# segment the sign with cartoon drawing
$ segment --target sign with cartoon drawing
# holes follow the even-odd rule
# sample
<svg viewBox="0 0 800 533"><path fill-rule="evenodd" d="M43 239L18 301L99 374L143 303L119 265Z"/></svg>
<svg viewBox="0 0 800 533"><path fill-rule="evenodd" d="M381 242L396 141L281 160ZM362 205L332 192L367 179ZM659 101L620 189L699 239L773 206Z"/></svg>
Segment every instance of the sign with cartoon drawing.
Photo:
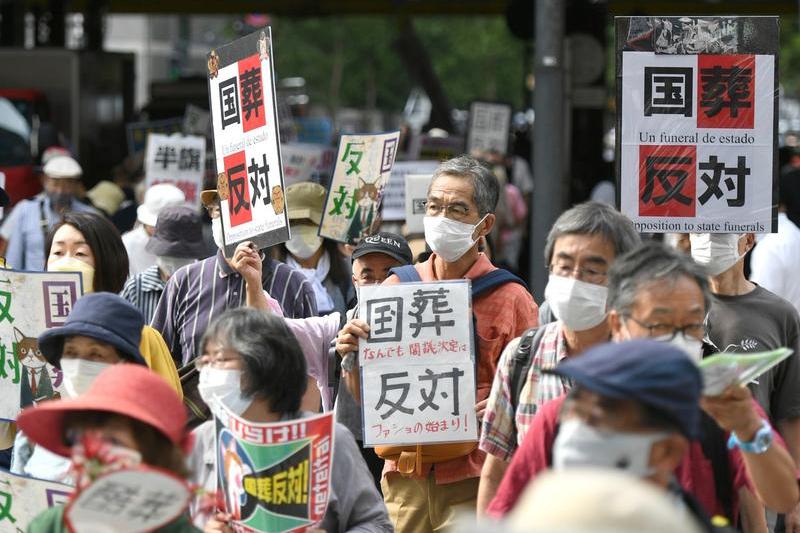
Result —
<svg viewBox="0 0 800 533"><path fill-rule="evenodd" d="M399 131L384 134L372 135L342 135L332 179L320 227L319 235L344 243L356 244L364 237L371 234L379 221L379 211L384 189L391 173L399 141Z"/></svg>
<svg viewBox="0 0 800 533"><path fill-rule="evenodd" d="M216 419L216 452L218 487L224 496L227 512L233 516L234 523L245 531L269 533L303 531L319 523L325 515L329 498L334 439L332 412L316 416L267 424L249 422L227 412L225 424L220 418Z"/></svg>
<svg viewBox="0 0 800 533"><path fill-rule="evenodd" d="M29 524L35 517L48 508L66 503L69 497L73 492L73 487L54 482L16 475L6 471L0 470L0 531L9 532L19 532L26 531Z"/></svg>
<svg viewBox="0 0 800 533"><path fill-rule="evenodd" d="M81 273L53 272L29 272L10 270L0 270L0 419L14 420L21 409L43 400L59 397L62 378L60 370L49 365L39 350L37 338L46 329L62 326L77 299L83 294Z"/></svg>

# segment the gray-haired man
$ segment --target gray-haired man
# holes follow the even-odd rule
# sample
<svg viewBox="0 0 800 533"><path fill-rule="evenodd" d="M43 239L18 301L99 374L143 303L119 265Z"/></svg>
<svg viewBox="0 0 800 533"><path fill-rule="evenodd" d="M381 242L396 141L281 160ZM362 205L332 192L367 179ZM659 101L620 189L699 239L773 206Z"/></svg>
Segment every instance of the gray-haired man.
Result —
<svg viewBox="0 0 800 533"><path fill-rule="evenodd" d="M567 392L566 383L559 376L542 374L540 369L555 366L564 358L575 355L610 338L606 315L607 272L615 258L638 245L640 239L630 220L606 204L590 202L578 205L563 213L553 225L546 241L545 257L550 273L545 296L557 320L510 342L501 357L483 420L480 448L488 454L482 470L478 499L478 511L482 513L494 496L514 452L525 436L539 406Z"/></svg>

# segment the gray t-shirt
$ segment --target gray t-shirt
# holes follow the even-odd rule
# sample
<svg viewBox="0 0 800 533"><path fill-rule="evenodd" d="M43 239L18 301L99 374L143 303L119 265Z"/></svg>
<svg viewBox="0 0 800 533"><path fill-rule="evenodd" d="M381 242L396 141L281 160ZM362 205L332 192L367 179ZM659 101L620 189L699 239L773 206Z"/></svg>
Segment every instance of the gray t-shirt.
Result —
<svg viewBox="0 0 800 533"><path fill-rule="evenodd" d="M730 296L714 295L706 324L707 340L721 352L737 353L765 351L787 346L795 351L793 355L758 378L749 386L756 399L774 423L781 420L800 417L800 319L797 311L790 303L761 287L757 287L746 295Z"/></svg>

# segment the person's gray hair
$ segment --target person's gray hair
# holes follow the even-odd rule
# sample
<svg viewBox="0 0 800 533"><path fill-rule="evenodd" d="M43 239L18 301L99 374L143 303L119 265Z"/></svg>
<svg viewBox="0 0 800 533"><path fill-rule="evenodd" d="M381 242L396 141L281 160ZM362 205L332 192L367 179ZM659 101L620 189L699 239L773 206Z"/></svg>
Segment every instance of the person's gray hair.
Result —
<svg viewBox="0 0 800 533"><path fill-rule="evenodd" d="M494 213L499 199L500 189L499 182L490 169L476 159L466 155L462 155L442 162L434 172L428 192L437 178L445 175L468 179L473 187L473 200L477 207L480 216L482 217L489 213Z"/></svg>
<svg viewBox="0 0 800 533"><path fill-rule="evenodd" d="M561 237L567 235L601 235L614 246L616 258L641 244L641 239L631 220L611 206L597 202L586 202L575 206L560 215L553 225L547 237L544 252L545 264L549 266L551 261L555 242Z"/></svg>
<svg viewBox="0 0 800 533"><path fill-rule="evenodd" d="M608 275L608 285L607 306L608 310L616 310L619 314L628 316L642 287L655 282L674 282L681 278L688 278L696 282L703 294L705 312L709 309L711 294L707 276L703 268L692 260L690 256L658 242L648 242L616 259L610 269Z"/></svg>

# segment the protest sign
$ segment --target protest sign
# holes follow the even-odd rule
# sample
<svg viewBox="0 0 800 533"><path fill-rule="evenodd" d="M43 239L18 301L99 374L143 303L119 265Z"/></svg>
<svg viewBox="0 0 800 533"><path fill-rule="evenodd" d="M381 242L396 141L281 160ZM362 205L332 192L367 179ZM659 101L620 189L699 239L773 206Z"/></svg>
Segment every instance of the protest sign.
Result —
<svg viewBox="0 0 800 533"><path fill-rule="evenodd" d="M186 482L168 471L149 467L140 467L132 469L123 469L101 476L71 498L65 510L65 522L72 533L142 533L154 531L163 526L171 523L187 509L192 495Z"/></svg>
<svg viewBox="0 0 800 533"><path fill-rule="evenodd" d="M777 193L778 17L702 17L626 17L617 19L617 110L617 177L621 211L632 219L639 232L697 232L732 233L777 231Z"/></svg>
<svg viewBox="0 0 800 533"><path fill-rule="evenodd" d="M379 219L378 215L384 188L391 172L394 162L399 141L399 131L384 134L370 135L343 135L340 140L339 149L318 235L342 242L356 244L365 236L372 234Z"/></svg>
<svg viewBox="0 0 800 533"><path fill-rule="evenodd" d="M789 357L794 351L788 348L782 348L772 351L753 353L719 353L703 359L699 364L703 375L704 387L703 394L710 396L721 394L727 387L733 384L746 385Z"/></svg>
<svg viewBox="0 0 800 533"><path fill-rule="evenodd" d="M0 188L4 188L2 189L5 190L6 184L6 176L4 172L0 172ZM0 206L0 219L3 219L4 215L4 208Z"/></svg>
<svg viewBox="0 0 800 533"><path fill-rule="evenodd" d="M208 58L209 94L213 128L218 191L221 203L221 214L225 255L230 258L237 245L245 241L253 241L260 250L289 239L289 227L284 197L283 167L281 162L279 129L277 118L271 34L271 29L266 27L209 53Z"/></svg>
<svg viewBox="0 0 800 533"><path fill-rule="evenodd" d="M401 221L406 219L405 201L406 193L407 176L413 174L424 174L430 177L438 166L438 163L434 161L396 161L384 191L383 198L382 221Z"/></svg>
<svg viewBox="0 0 800 533"><path fill-rule="evenodd" d="M512 112L511 106L507 104L475 101L470 104L469 124L466 142L466 151L471 154L473 150L481 152L495 153L503 156L507 154Z"/></svg>
<svg viewBox="0 0 800 533"><path fill-rule="evenodd" d="M206 142L204 137L196 136L148 134L145 166L146 184L148 188L155 184L168 183L175 186L184 192L187 204L200 208L200 194L202 190L205 171L205 148Z"/></svg>
<svg viewBox="0 0 800 533"><path fill-rule="evenodd" d="M227 412L223 420L216 418L216 453L218 485L225 498L227 512L232 515L235 523L249 531L270 533L301 531L320 522L324 517L329 499L334 439L333 412L306 418L270 423L253 423Z"/></svg>
<svg viewBox="0 0 800 533"><path fill-rule="evenodd" d="M9 532L21 532L26 531L29 524L36 516L51 507L65 503L74 489L69 486L54 482L13 474L4 470L0 470L0 531Z"/></svg>
<svg viewBox="0 0 800 533"><path fill-rule="evenodd" d="M465 146L465 138L458 136L450 136L444 137L432 136L429 134L420 135L419 142L419 150L418 159L423 160L429 160L442 161L463 154ZM409 154L412 156L417 154Z"/></svg>
<svg viewBox="0 0 800 533"><path fill-rule="evenodd" d="M475 441L478 437L475 409L475 379L470 286L467 280L431 283L404 283L387 286L367 286L359 288L359 318L370 326L369 340L359 340L359 359L361 367L364 446Z"/></svg>
<svg viewBox="0 0 800 533"><path fill-rule="evenodd" d="M0 419L15 420L20 409L40 401L57 397L62 383L61 371L49 365L39 350L37 337L47 329L62 326L76 301L83 293L81 274L64 272L27 272L11 270L0 270Z"/></svg>
<svg viewBox="0 0 800 533"><path fill-rule="evenodd" d="M184 134L191 135L199 135L205 137L209 132L211 124L211 120L210 113L206 110L192 104L187 104L184 114L182 128Z"/></svg>
<svg viewBox="0 0 800 533"><path fill-rule="evenodd" d="M419 234L424 233L424 229L423 220L426 213L427 192L431 182L432 176L428 174L417 175L412 173L411 175L406 176L405 190L405 211L406 231L408 235Z"/></svg>
<svg viewBox="0 0 800 533"><path fill-rule="evenodd" d="M327 187L330 181L336 155L336 149L325 145L304 143L285 143L281 146L285 183L287 187L293 184L306 181L315 182Z"/></svg>
<svg viewBox="0 0 800 533"><path fill-rule="evenodd" d="M134 154L142 151L146 148L147 139L149 134L157 133L169 135L175 133L179 133L182 131L184 118L180 117L154 121L146 121L130 123L126 124L126 135L129 154Z"/></svg>

